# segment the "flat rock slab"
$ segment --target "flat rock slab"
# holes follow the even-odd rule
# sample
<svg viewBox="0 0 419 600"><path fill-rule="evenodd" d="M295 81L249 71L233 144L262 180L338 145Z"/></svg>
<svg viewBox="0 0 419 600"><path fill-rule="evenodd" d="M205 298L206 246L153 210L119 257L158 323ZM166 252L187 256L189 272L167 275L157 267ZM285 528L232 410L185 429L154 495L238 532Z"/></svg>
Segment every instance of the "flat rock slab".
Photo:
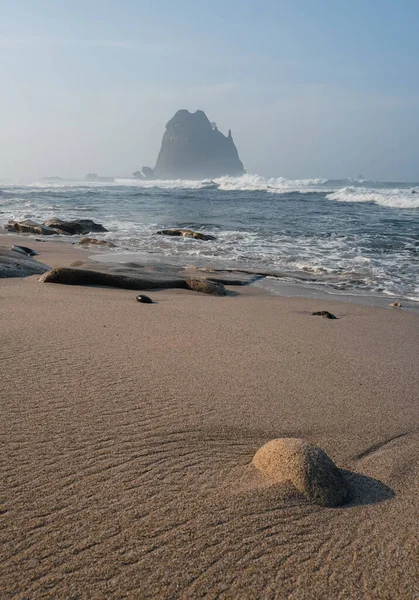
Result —
<svg viewBox="0 0 419 600"><path fill-rule="evenodd" d="M145 277L133 275L129 275L71 267L59 267L46 272L39 280L44 283L58 283L68 285L87 285L113 287L119 288L136 290L170 288L185 288L185 283L180 279L173 279L162 277Z"/></svg>
<svg viewBox="0 0 419 600"><path fill-rule="evenodd" d="M76 267L59 267L48 271L38 280L43 283L58 283L68 285L83 285L102 286L136 290L172 288L188 289L213 295L220 296L226 295L226 291L223 285L205 280L199 280L165 277L164 275L150 274L146 276L124 274L93 270L91 269L83 269Z"/></svg>
<svg viewBox="0 0 419 600"><path fill-rule="evenodd" d="M166 263L151 263L143 264L134 262L118 263L104 263L96 261L83 261L79 260L70 265L76 267L80 267L91 270L91 269L104 272L125 275L158 278L165 277L169 279L178 279L183 281L187 279L194 279L205 280L230 286L246 285L260 279L260 275L252 273L247 273L240 271L202 269L191 266L184 268L177 265Z"/></svg>
<svg viewBox="0 0 419 600"><path fill-rule="evenodd" d="M42 274L49 271L50 267L39 262L24 254L2 247L0 247L0 278L19 277L25 277L33 275Z"/></svg>

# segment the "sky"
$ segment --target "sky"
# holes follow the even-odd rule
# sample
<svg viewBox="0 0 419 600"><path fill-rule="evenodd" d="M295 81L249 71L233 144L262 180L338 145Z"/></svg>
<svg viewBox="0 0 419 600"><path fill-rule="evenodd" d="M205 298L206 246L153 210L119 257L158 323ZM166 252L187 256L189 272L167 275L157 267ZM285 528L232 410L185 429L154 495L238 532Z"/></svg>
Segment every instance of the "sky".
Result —
<svg viewBox="0 0 419 600"><path fill-rule="evenodd" d="M419 0L105 0L0 0L0 110L2 116L0 134L0 180L34 179L46 176L83 177L88 171L110 176L127 176L144 165L154 166L166 123L179 108L204 111L225 135L230 128L247 172L267 176L345 178L361 174L370 179L419 181Z"/></svg>

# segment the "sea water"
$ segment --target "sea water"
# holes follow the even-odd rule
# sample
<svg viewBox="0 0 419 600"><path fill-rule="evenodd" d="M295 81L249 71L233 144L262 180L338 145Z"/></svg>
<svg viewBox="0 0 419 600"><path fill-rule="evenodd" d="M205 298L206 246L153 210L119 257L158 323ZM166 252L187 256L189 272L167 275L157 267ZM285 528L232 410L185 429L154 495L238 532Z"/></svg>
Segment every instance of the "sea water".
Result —
<svg viewBox="0 0 419 600"><path fill-rule="evenodd" d="M188 265L251 269L280 274L282 279L270 278L270 290L281 294L281 285L288 284L358 297L372 296L419 302L419 183L398 183L355 180L290 180L283 178L264 178L255 174L201 181L117 179L113 182L42 181L29 184L0 184L0 223L5 223L10 219L33 219L41 222L52 217L67 219L91 218L105 225L109 232L100 236L117 244L118 248L103 254L101 260L140 262L160 261ZM207 242L184 238L154 235L156 231L165 228L187 228L215 235L217 240ZM77 238L56 236L65 241L74 242Z"/></svg>

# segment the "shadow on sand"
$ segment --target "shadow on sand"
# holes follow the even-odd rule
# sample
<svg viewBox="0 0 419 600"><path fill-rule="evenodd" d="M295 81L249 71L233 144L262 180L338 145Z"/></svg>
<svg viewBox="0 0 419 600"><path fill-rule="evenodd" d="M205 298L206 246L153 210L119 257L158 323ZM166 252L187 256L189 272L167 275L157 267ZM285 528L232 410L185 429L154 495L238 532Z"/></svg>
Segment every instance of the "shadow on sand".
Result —
<svg viewBox="0 0 419 600"><path fill-rule="evenodd" d="M350 501L341 508L349 508L362 505L371 505L387 501L395 497L395 492L389 487L378 480L371 477L353 472L348 470L341 469L350 490Z"/></svg>

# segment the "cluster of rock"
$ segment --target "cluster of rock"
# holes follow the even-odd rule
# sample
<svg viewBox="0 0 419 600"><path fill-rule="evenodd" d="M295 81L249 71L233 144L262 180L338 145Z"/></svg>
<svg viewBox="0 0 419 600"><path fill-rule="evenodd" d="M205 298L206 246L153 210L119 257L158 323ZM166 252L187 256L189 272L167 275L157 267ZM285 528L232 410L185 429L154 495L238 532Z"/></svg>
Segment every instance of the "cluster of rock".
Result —
<svg viewBox="0 0 419 600"><path fill-rule="evenodd" d="M226 137L218 129L215 123L211 123L204 112L198 109L194 114L184 109L176 112L174 116L166 125L166 130L163 136L161 147L154 169L147 167L142 167L142 172L137 171L132 175L137 178L160 179L201 179L214 178L226 175L235 176L242 176L245 172L230 131Z"/></svg>
<svg viewBox="0 0 419 600"><path fill-rule="evenodd" d="M10 221L5 225L5 229L11 232L35 234L38 235L85 235L92 232L105 232L109 231L104 226L89 219L79 219L71 221L62 220L57 218L48 220L43 223L38 223L32 220L14 221Z"/></svg>

